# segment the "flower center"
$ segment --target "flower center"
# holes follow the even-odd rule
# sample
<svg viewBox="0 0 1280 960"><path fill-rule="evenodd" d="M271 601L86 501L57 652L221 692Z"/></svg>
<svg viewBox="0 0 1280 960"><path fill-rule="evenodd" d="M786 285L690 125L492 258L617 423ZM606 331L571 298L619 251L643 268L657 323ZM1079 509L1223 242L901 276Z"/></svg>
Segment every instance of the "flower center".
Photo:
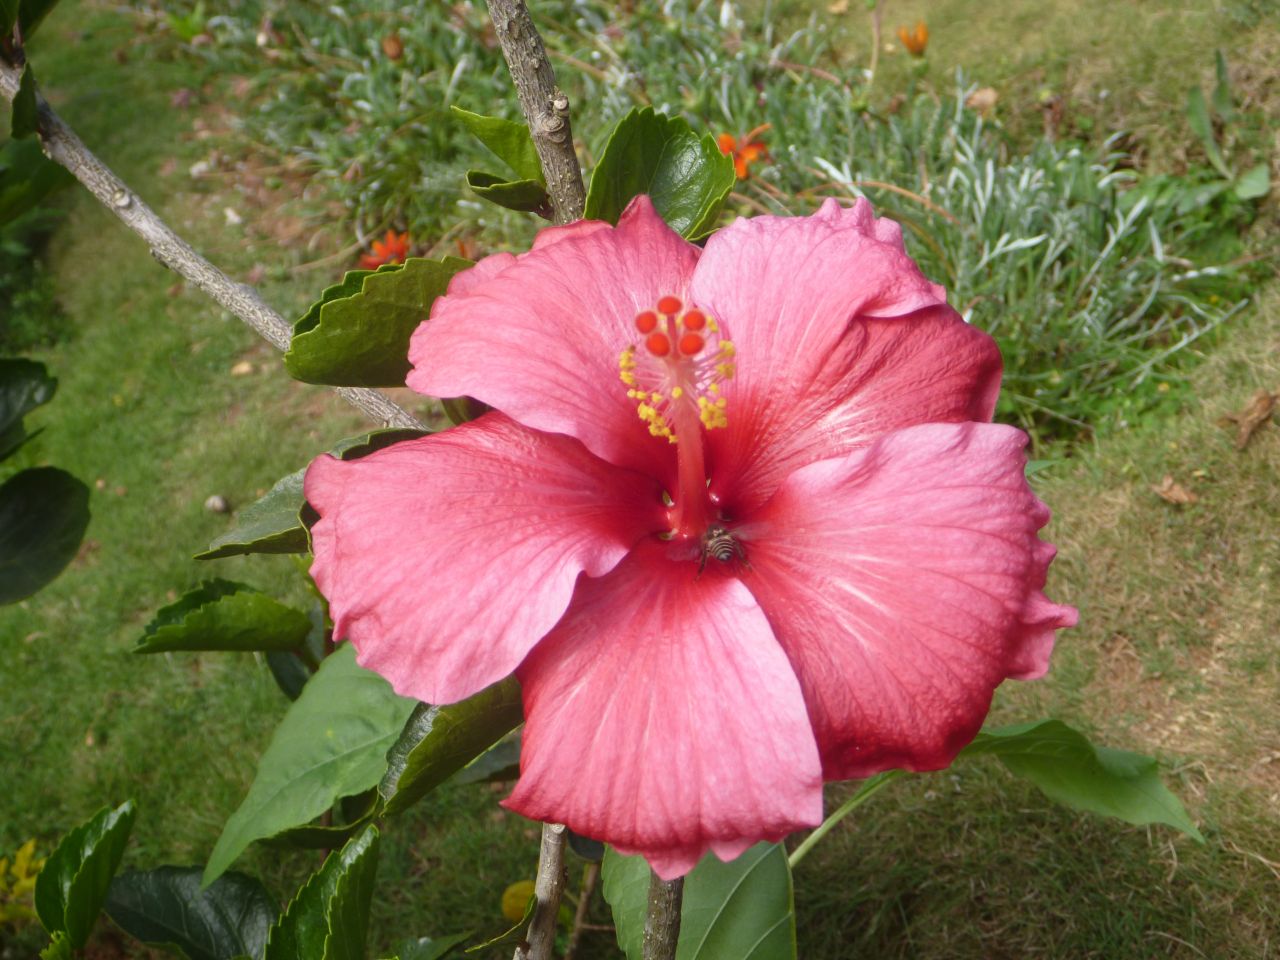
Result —
<svg viewBox="0 0 1280 960"><path fill-rule="evenodd" d="M734 344L724 336L717 321L698 308L686 310L677 296L660 297L654 309L640 312L633 321L642 340L623 349L619 359L620 377L650 433L677 445L679 488L674 500L673 533L683 537L702 537L711 517L703 452L703 431L727 426L726 403L719 385L735 375Z"/></svg>

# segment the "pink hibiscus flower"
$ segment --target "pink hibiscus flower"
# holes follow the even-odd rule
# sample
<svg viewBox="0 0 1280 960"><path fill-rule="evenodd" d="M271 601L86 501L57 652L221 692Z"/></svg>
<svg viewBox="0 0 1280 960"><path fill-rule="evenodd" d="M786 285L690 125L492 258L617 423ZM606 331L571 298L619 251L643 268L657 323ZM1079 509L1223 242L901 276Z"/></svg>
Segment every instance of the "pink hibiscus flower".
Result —
<svg viewBox="0 0 1280 960"><path fill-rule="evenodd" d="M1049 602L1041 591L1054 550L1036 535L1050 515L1024 481L1024 434L991 420L1002 362L991 338L965 323L904 252L899 225L829 200L814 217L740 219L699 248L679 238L640 197L615 226L593 221L544 230L525 255L495 254L456 278L412 340L410 387L433 396L473 396L496 409L476 421L349 462L321 456L307 472L306 496L315 509L313 577L331 603L336 637L350 637L363 665L387 677L400 693L434 703L459 701L515 671L522 684L526 720L520 778L506 806L531 818L556 822L641 855L666 879L687 872L708 849L729 860L752 844L821 822L823 781L867 776L887 768L942 769L978 731L999 682L1044 674L1056 629L1074 624L1075 611Z"/></svg>

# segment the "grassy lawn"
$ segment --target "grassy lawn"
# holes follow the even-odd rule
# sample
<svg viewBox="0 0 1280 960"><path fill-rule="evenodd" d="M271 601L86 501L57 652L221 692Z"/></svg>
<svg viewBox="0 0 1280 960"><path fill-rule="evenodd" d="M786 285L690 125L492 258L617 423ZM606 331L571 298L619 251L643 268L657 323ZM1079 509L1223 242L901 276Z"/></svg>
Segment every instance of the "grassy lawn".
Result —
<svg viewBox="0 0 1280 960"><path fill-rule="evenodd" d="M1185 408L1091 440L1036 481L1055 514L1049 537L1061 550L1049 582L1052 597L1081 608L1081 627L1063 634L1048 679L1001 688L993 717L1001 723L1057 715L1114 746L1158 754L1208 840L1202 847L1163 828L1143 831L1058 809L990 763L895 783L818 847L795 874L802 958L1265 958L1280 955L1280 537L1280 424L1265 425L1242 452L1219 421L1261 388L1280 391L1280 286L1271 284L1194 371ZM30 420L45 431L17 464L57 463L93 486L93 519L80 557L47 591L0 614L0 855L34 836L46 854L57 836L104 804L135 796L141 810L126 864L201 863L252 779L257 757L285 705L264 665L245 655L134 657L129 651L153 611L205 576L244 580L283 598L304 599L306 584L288 557L195 562L189 558L231 522L203 505L215 493L240 508L333 441L369 426L327 390L290 382L269 346L151 260L143 246L84 194L72 190L48 256L73 333L38 356L61 380L56 400ZM331 230L306 237L274 215L271 197L224 150L228 86L189 57L170 59L137 38L133 19L106 5L64 0L33 55L57 108L88 143L205 254L240 279L261 274L266 299L293 316L350 261L308 267L347 242ZM1259 109L1274 109L1280 92L1263 67L1280 49L1264 0L1219 4L1008 2L996 19L975 17L971 3L902 1L885 12L885 32L927 14L931 28L930 79L944 86L954 65L1001 90L1001 115L1019 137L1039 129L1041 90L1067 95L1090 125L1130 128L1150 164L1176 168L1190 149L1181 114L1185 89L1224 47L1243 95ZM482 786L444 789L387 831L373 937L380 951L400 936L502 930L501 890L534 871L536 827L497 808L498 794ZM316 854L253 850L241 863L284 899L317 863ZM851 61L863 62L862 4L855 1L838 21ZM1175 506L1152 491L1167 474L1194 493L1196 503ZM30 956L38 935L0 933L0 956ZM585 958L616 956L606 933L585 940ZM906 58L887 55L879 85L900 82ZM192 165L213 160L214 177L192 177ZM190 107L170 99L177 90L195 91Z"/></svg>

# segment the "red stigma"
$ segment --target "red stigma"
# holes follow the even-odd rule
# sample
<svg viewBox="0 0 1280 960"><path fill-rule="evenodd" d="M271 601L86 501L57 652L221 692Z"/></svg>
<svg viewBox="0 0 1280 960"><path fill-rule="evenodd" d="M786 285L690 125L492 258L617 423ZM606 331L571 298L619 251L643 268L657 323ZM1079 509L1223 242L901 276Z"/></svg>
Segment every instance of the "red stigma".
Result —
<svg viewBox="0 0 1280 960"><path fill-rule="evenodd" d="M658 316L652 311L645 311L638 314L635 319L635 325L637 330L643 334L648 334L654 331L658 322Z"/></svg>
<svg viewBox="0 0 1280 960"><path fill-rule="evenodd" d="M681 300L673 296L664 296L657 302L657 310L661 313L668 316L673 316L679 312L682 306Z"/></svg>
<svg viewBox="0 0 1280 960"><path fill-rule="evenodd" d="M682 323L685 329L691 331L697 331L703 329L706 323L706 319L705 314L698 310L691 310L682 317Z"/></svg>
<svg viewBox="0 0 1280 960"><path fill-rule="evenodd" d="M664 333L652 333L645 341L647 350L653 355L657 357L663 357L669 355L671 348L671 343L668 337Z"/></svg>
<svg viewBox="0 0 1280 960"><path fill-rule="evenodd" d="M681 353L688 356L694 355L703 349L705 343L703 337L696 333L686 333L679 339L679 348Z"/></svg>

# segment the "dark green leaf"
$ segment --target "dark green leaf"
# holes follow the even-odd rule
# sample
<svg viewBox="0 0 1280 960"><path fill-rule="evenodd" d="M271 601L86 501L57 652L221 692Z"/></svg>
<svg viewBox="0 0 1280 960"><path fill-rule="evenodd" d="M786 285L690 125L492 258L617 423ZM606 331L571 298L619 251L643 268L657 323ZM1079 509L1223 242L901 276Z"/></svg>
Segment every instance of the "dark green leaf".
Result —
<svg viewBox="0 0 1280 960"><path fill-rule="evenodd" d="M239 554L262 553L306 553L309 539L298 515L304 500L303 484L306 468L302 468L279 480L264 496L237 512L235 527L211 541L207 550L194 558L203 560L221 558Z"/></svg>
<svg viewBox="0 0 1280 960"><path fill-rule="evenodd" d="M387 767L379 788L387 814L398 813L409 807L481 754L522 721L520 686L513 678L508 678L459 703L443 706L418 704L387 756Z"/></svg>
<svg viewBox="0 0 1280 960"><path fill-rule="evenodd" d="M285 605L247 585L216 579L203 582L199 587L185 594L176 602L158 611L134 649L134 653L153 653L171 651L235 651L294 650L301 646L311 629L311 622L304 612Z"/></svg>
<svg viewBox="0 0 1280 960"><path fill-rule="evenodd" d="M39 26L48 14L56 5L59 0L20 0L19 7L19 16L21 24L24 44L29 43Z"/></svg>
<svg viewBox="0 0 1280 960"><path fill-rule="evenodd" d="M1203 838L1189 818L1180 802L1160 781L1156 759L1138 754L1093 745L1085 736L1058 720L1048 720L981 731L972 743L961 752L961 757L989 754L997 756L1011 772L1032 782L1053 801L1075 808L1118 818L1135 825L1166 823L1202 842Z"/></svg>
<svg viewBox="0 0 1280 960"><path fill-rule="evenodd" d="M796 955L794 904L791 874L784 848L777 844L758 844L727 864L708 854L685 880L677 960L792 960ZM651 870L642 857L623 857L609 847L602 868L603 893L612 908L619 945L629 960L640 960Z"/></svg>
<svg viewBox="0 0 1280 960"><path fill-rule="evenodd" d="M3 49L3 43L10 38L13 32L13 27L17 20L19 9L19 0L0 0L0 49Z"/></svg>
<svg viewBox="0 0 1280 960"><path fill-rule="evenodd" d="M28 63L23 69L18 90L12 102L11 121L11 137L16 140L25 138L36 134L38 130L38 110L35 79L32 67Z"/></svg>
<svg viewBox="0 0 1280 960"><path fill-rule="evenodd" d="M606 847L602 842L581 835L571 830L567 830L567 838L570 849L579 857L590 862L600 863L603 859Z"/></svg>
<svg viewBox="0 0 1280 960"><path fill-rule="evenodd" d="M364 960L369 908L376 874L379 834L375 827L367 827L364 832L327 858L321 869L308 880L270 932L263 960Z"/></svg>
<svg viewBox="0 0 1280 960"><path fill-rule="evenodd" d="M289 700L297 700L312 672L298 655L292 652L269 651L265 654L268 666L278 686Z"/></svg>
<svg viewBox="0 0 1280 960"><path fill-rule="evenodd" d="M1268 195L1271 189L1269 165L1264 162L1243 173L1235 182L1233 190L1237 198L1241 200L1248 200L1259 199Z"/></svg>
<svg viewBox="0 0 1280 960"><path fill-rule="evenodd" d="M1217 143L1204 94L1200 86L1194 86L1188 91L1187 112L1188 122L1192 130L1200 140L1211 163L1222 176L1230 178L1231 173L1225 162Z"/></svg>
<svg viewBox="0 0 1280 960"><path fill-rule="evenodd" d="M505 208L523 212L541 213L548 208L549 201L547 193L543 185L537 181L528 179L511 181L493 174L472 170L466 173L467 184L478 196Z"/></svg>
<svg viewBox="0 0 1280 960"><path fill-rule="evenodd" d="M5 224L28 212L53 191L74 182L74 176L60 165L46 158L37 140L10 140L0 147L0 225Z"/></svg>
<svg viewBox="0 0 1280 960"><path fill-rule="evenodd" d="M648 107L633 110L621 119L612 132L592 176L586 203L586 218L616 222L633 197L648 193L659 213L670 226L688 239L699 239L711 231L724 201L737 180L732 159L721 152L710 133L699 137L682 117L668 117Z"/></svg>
<svg viewBox="0 0 1280 960"><path fill-rule="evenodd" d="M440 398L441 406L453 425L458 425L475 419L492 409L487 405L468 396L453 398Z"/></svg>
<svg viewBox="0 0 1280 960"><path fill-rule="evenodd" d="M415 940L406 940L397 945L394 960L439 960L468 938L470 934L458 934L437 938L423 938Z"/></svg>
<svg viewBox="0 0 1280 960"><path fill-rule="evenodd" d="M208 549L195 557L202 560L215 559L241 554L262 553L305 553L309 548L307 532L300 515L304 502L303 483L307 467L303 467L278 481L267 494L238 512L235 527L211 541ZM401 428L387 428L341 440L327 452L346 460L355 459L403 440L424 436L423 431Z"/></svg>
<svg viewBox="0 0 1280 960"><path fill-rule="evenodd" d="M258 880L241 874L226 873L207 888L201 889L201 867L163 866L152 870L127 872L112 880L104 908L113 922L132 937L147 944L179 950L189 960L232 960L239 956L260 957L277 914L276 905Z"/></svg>
<svg viewBox="0 0 1280 960"><path fill-rule="evenodd" d="M344 823L326 825L315 823L288 829L262 841L265 845L273 847L330 850L337 848L349 840L365 826L371 822L378 811L378 795L376 790L369 790L362 796L345 798L340 806L353 808L344 811Z"/></svg>
<svg viewBox="0 0 1280 960"><path fill-rule="evenodd" d="M67 834L47 860L36 881L34 900L40 921L51 935L61 932L66 934L70 947L77 950L84 946L105 900L112 879L119 864L135 818L135 811L132 801L127 801L116 809L104 808L93 817Z"/></svg>
<svg viewBox="0 0 1280 960"><path fill-rule="evenodd" d="M462 122L496 157L502 161L516 174L518 179L536 182L540 187L545 185L541 164L528 128L525 124L494 117L479 115L452 105L451 110L455 118Z"/></svg>
<svg viewBox="0 0 1280 960"><path fill-rule="evenodd" d="M0 486L0 604L12 603L30 596L56 578L75 556L89 521L89 489L68 472L52 467L40 467L21 471Z"/></svg>
<svg viewBox="0 0 1280 960"><path fill-rule="evenodd" d="M498 782L516 779L519 773L519 764L521 745L518 734L501 741L469 763L452 778L452 782L460 784L483 782Z"/></svg>
<svg viewBox="0 0 1280 960"><path fill-rule="evenodd" d="M49 402L56 391L57 380L49 375L43 364L20 358L1 358L0 363L0 460L12 452L27 438L23 422L24 416L39 406Z"/></svg>
<svg viewBox="0 0 1280 960"><path fill-rule="evenodd" d="M383 678L356 665L354 648L346 643L325 660L281 721L260 761L256 777L243 803L227 822L212 853L204 876L206 884L224 872L248 844L306 824L330 808L339 798L362 792L377 784L387 768L386 750L397 740L414 702L397 696Z"/></svg>
<svg viewBox="0 0 1280 960"><path fill-rule="evenodd" d="M439 260L411 258L401 265L384 267L375 272L359 271L355 280L350 273L339 288L326 290L321 300L295 324L291 347L284 357L286 369L294 378L307 382L343 386L403 386L409 368L408 347L411 334L427 317L434 299L444 292L452 276L472 265L470 261L449 257Z"/></svg>

